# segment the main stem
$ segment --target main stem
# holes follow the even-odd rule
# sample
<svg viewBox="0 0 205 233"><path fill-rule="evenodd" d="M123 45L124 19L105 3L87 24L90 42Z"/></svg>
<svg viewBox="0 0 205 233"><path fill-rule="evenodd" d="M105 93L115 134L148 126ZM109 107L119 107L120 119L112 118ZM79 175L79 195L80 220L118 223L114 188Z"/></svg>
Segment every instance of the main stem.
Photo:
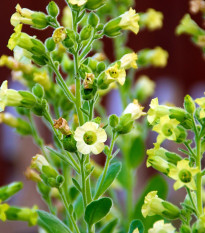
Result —
<svg viewBox="0 0 205 233"><path fill-rule="evenodd" d="M202 184L201 167L201 140L200 140L201 138L197 136L196 139L196 146L197 152L196 165L199 169L200 171L197 175L197 179L196 183L197 189L197 206L200 216L202 213Z"/></svg>

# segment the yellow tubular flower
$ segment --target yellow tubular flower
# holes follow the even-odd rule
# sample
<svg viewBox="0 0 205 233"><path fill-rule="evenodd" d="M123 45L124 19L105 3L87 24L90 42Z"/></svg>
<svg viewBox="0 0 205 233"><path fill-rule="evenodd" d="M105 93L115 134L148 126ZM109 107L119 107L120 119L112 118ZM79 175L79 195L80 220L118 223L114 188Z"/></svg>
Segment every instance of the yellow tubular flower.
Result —
<svg viewBox="0 0 205 233"><path fill-rule="evenodd" d="M136 53L133 52L133 53L126 54L120 59L121 63L121 68L128 69L132 68L137 69L137 62L136 64L137 58L138 58Z"/></svg>
<svg viewBox="0 0 205 233"><path fill-rule="evenodd" d="M3 123L10 126L11 127L16 128L19 124L18 120L13 115L9 113L0 113L0 124Z"/></svg>
<svg viewBox="0 0 205 233"><path fill-rule="evenodd" d="M67 28L72 29L72 12L69 6L66 6L63 10L62 25Z"/></svg>
<svg viewBox="0 0 205 233"><path fill-rule="evenodd" d="M121 20L119 24L119 28L120 27L125 30L130 30L136 34L139 32L139 26L138 22L140 17L139 16L134 9L130 8L129 11L126 12L120 16Z"/></svg>
<svg viewBox="0 0 205 233"><path fill-rule="evenodd" d="M194 180L194 176L201 171L197 168L199 167L190 167L189 165L189 161L187 160L182 160L177 163L177 167L175 168L171 168L168 174L168 176L177 181L174 184L174 189L176 190L184 186L185 186L192 190L196 190L196 185Z"/></svg>
<svg viewBox="0 0 205 233"><path fill-rule="evenodd" d="M9 205L5 203L3 204L1 204L1 199L0 201L0 220L5 221L6 221L7 217L6 219L6 215L5 212L9 209Z"/></svg>
<svg viewBox="0 0 205 233"><path fill-rule="evenodd" d="M201 97L203 98L197 98L195 101L201 108L199 116L201 118L205 118L205 97Z"/></svg>
<svg viewBox="0 0 205 233"><path fill-rule="evenodd" d="M85 4L87 1L88 0L69 0L68 2L73 5L81 6Z"/></svg>
<svg viewBox="0 0 205 233"><path fill-rule="evenodd" d="M48 75L46 71L42 71L44 72L38 72L34 73L34 77L33 80L38 83L42 85L43 86L45 90L49 90L51 87L51 82Z"/></svg>
<svg viewBox="0 0 205 233"><path fill-rule="evenodd" d="M37 156L32 157L31 166L31 168L33 168L40 172L42 171L42 167L45 166L50 166L48 162L44 156L39 154L35 155Z"/></svg>
<svg viewBox="0 0 205 233"><path fill-rule="evenodd" d="M157 123L161 117L169 114L169 107L168 107L164 105L159 105L158 100L158 98L155 98L151 100L149 112L148 110L147 114L148 114L147 118L149 123L152 124L152 125Z"/></svg>
<svg viewBox="0 0 205 233"><path fill-rule="evenodd" d="M164 220L160 220L156 222L155 222L153 226L153 228L149 229L148 232L149 233L173 233L175 232L175 228L171 225L173 224L168 223L166 224L165 225Z"/></svg>
<svg viewBox="0 0 205 233"><path fill-rule="evenodd" d="M111 83L111 82L116 81L121 85L123 85L125 83L126 73L124 68L118 67L120 66L116 63L115 65L108 68L105 72L106 77L107 81Z"/></svg>
<svg viewBox="0 0 205 233"><path fill-rule="evenodd" d="M23 98L18 92L18 91L12 89L8 89L8 81L4 81L1 86L0 89L0 112L4 111L5 107L8 106L19 106L21 101L23 100Z"/></svg>
<svg viewBox="0 0 205 233"><path fill-rule="evenodd" d="M175 119L170 119L168 115L165 116L161 117L160 120L159 124L158 124L153 127L153 131L155 131L160 134L159 135L157 138L157 144L159 144L159 145L166 139L167 139L171 140L176 141L177 137L178 130L177 127L178 126L180 122Z"/></svg>
<svg viewBox="0 0 205 233"><path fill-rule="evenodd" d="M131 114L132 116L132 120L135 120L146 114L147 113L143 112L144 107L143 107L139 104L138 100L134 99L133 103L130 103L123 112L123 114Z"/></svg>
<svg viewBox="0 0 205 233"><path fill-rule="evenodd" d="M140 14L140 23L143 25L141 26L146 26L148 29L153 30L161 28L163 24L163 14L160 12L150 8L150 9L147 10L145 14L144 12L141 16Z"/></svg>
<svg viewBox="0 0 205 233"><path fill-rule="evenodd" d="M98 124L93 122L86 122L84 125L77 128L74 134L74 138L77 142L77 148L80 153L84 154L88 154L92 152L94 154L98 154L102 152L104 148L104 143L107 139L107 135L104 129L100 128Z"/></svg>
<svg viewBox="0 0 205 233"><path fill-rule="evenodd" d="M158 191L152 191L150 192L149 192L145 198L144 203L142 207L142 214L144 217L151 216L159 214L160 216L160 214L164 209L163 204L162 206L162 202L163 200L158 197L157 192Z"/></svg>
<svg viewBox="0 0 205 233"><path fill-rule="evenodd" d="M165 67L167 64L168 56L168 52L160 47L156 47L155 49L149 51L151 52L148 54L148 58L151 64L158 67Z"/></svg>

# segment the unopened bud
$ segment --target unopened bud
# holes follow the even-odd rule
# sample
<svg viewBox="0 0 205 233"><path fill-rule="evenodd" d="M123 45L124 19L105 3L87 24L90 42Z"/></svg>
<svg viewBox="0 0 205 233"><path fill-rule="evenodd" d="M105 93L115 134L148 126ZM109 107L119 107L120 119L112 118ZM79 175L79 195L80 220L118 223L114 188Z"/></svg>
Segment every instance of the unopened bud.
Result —
<svg viewBox="0 0 205 233"><path fill-rule="evenodd" d="M77 150L76 143L77 143L75 139L74 138L73 134L69 135L68 135L63 138L63 143L64 149L70 152L76 152Z"/></svg>
<svg viewBox="0 0 205 233"><path fill-rule="evenodd" d="M191 114L193 114L195 111L195 107L196 109L194 101L190 95L186 95L184 99L184 107L187 112Z"/></svg>
<svg viewBox="0 0 205 233"><path fill-rule="evenodd" d="M114 115L110 115L109 118L109 125L113 128L114 128L118 125L119 119L117 115L113 114Z"/></svg>
<svg viewBox="0 0 205 233"><path fill-rule="evenodd" d="M89 24L93 27L95 28L99 23L100 20L98 16L93 12L91 12L88 17L88 24Z"/></svg>
<svg viewBox="0 0 205 233"><path fill-rule="evenodd" d="M55 18L56 17L57 17L59 13L59 9L57 5L54 1L53 1L49 2L49 3L47 7L47 10L48 14Z"/></svg>
<svg viewBox="0 0 205 233"><path fill-rule="evenodd" d="M53 51L55 49L56 45L52 37L51 37L47 39L45 43L46 47L49 52Z"/></svg>
<svg viewBox="0 0 205 233"><path fill-rule="evenodd" d="M89 39L91 35L92 27L91 25L86 25L88 26L84 26L81 31L80 34L80 38L82 41L85 40Z"/></svg>

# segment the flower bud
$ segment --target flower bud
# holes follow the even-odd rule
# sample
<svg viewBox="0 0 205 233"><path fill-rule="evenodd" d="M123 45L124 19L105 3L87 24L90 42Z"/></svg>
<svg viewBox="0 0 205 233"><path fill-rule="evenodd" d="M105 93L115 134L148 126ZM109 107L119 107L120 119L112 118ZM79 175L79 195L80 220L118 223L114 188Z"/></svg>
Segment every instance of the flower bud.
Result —
<svg viewBox="0 0 205 233"><path fill-rule="evenodd" d="M128 69L132 68L137 69L137 65L136 61L138 57L137 58L137 54L133 52L134 53L129 53L124 55L120 60L121 64L121 68Z"/></svg>
<svg viewBox="0 0 205 233"><path fill-rule="evenodd" d="M86 25L88 26L84 26L80 32L80 38L82 41L85 40L89 39L91 35L92 30L92 26L90 25Z"/></svg>
<svg viewBox="0 0 205 233"><path fill-rule="evenodd" d="M29 167L27 167L26 171L24 173L25 177L29 180L31 180L37 183L42 181L41 180L41 179L38 173L34 170Z"/></svg>
<svg viewBox="0 0 205 233"><path fill-rule="evenodd" d="M6 217L8 220L21 221L27 221L29 225L29 226L33 226L37 224L38 216L37 211L38 207L36 206L35 205L32 209L28 208L24 208L14 207L10 206L6 212Z"/></svg>
<svg viewBox="0 0 205 233"><path fill-rule="evenodd" d="M48 14L55 18L57 17L59 13L59 9L57 4L53 1L49 2L49 3L47 7L47 10Z"/></svg>
<svg viewBox="0 0 205 233"><path fill-rule="evenodd" d="M35 84L35 86L33 86L32 91L35 96L41 99L44 97L45 93L43 87L39 84Z"/></svg>
<svg viewBox="0 0 205 233"><path fill-rule="evenodd" d="M23 188L23 183L19 182L14 182L10 184L2 187L0 187L0 199L1 201L5 201L7 200L18 192Z"/></svg>
<svg viewBox="0 0 205 233"><path fill-rule="evenodd" d="M77 151L76 142L74 138L73 134L65 136L64 135L63 142L64 149L70 152L75 152Z"/></svg>
<svg viewBox="0 0 205 233"><path fill-rule="evenodd" d="M48 73L46 71L42 71L40 72L36 72L33 74L34 78L33 79L34 81L42 86L41 88L45 88L43 89L48 90L51 88L51 83ZM40 89L39 86L38 89ZM42 92L41 94L43 94ZM44 93L44 90L43 91Z"/></svg>
<svg viewBox="0 0 205 233"><path fill-rule="evenodd" d="M1 219L4 223L7 219L6 212L9 208L9 205L5 203L1 204L1 200L0 202L0 214L1 212L0 217L0 221Z"/></svg>
<svg viewBox="0 0 205 233"><path fill-rule="evenodd" d="M68 0L68 2L74 11L75 10L79 10L79 7L83 6L87 1L88 0Z"/></svg>
<svg viewBox="0 0 205 233"><path fill-rule="evenodd" d="M119 118L119 122L116 128L115 129L118 134L126 134L130 132L132 130L133 126L133 122L134 122L132 118L132 114L130 113L126 114L124 114Z"/></svg>
<svg viewBox="0 0 205 233"><path fill-rule="evenodd" d="M51 37L47 39L46 40L45 44L48 51L51 52L55 49L56 45L52 37Z"/></svg>
<svg viewBox="0 0 205 233"><path fill-rule="evenodd" d="M37 185L38 191L45 200L47 200L49 196L51 191L51 187L50 187L43 182L38 182Z"/></svg>
<svg viewBox="0 0 205 233"><path fill-rule="evenodd" d="M187 112L191 114L193 114L195 111L195 107L196 109L194 101L190 95L186 95L184 99L184 107Z"/></svg>
<svg viewBox="0 0 205 233"><path fill-rule="evenodd" d="M92 100L94 98L97 91L97 86L95 81L94 83L93 83L91 88L85 88L85 87L81 89L81 94L83 99L89 101L87 100ZM84 86L88 86L88 85L84 83Z"/></svg>
<svg viewBox="0 0 205 233"><path fill-rule="evenodd" d="M117 115L113 114L109 116L109 125L113 128L114 128L118 125L119 119Z"/></svg>
<svg viewBox="0 0 205 233"><path fill-rule="evenodd" d="M67 36L63 42L62 43L66 48L70 48L73 47L74 43L74 42L71 38Z"/></svg>
<svg viewBox="0 0 205 233"><path fill-rule="evenodd" d="M99 18L94 12L90 12L90 13L88 17L88 24L90 24L94 29L99 23L100 19Z"/></svg>
<svg viewBox="0 0 205 233"><path fill-rule="evenodd" d="M62 25L67 28L71 29L72 27L72 12L70 7L68 6L66 6L63 10Z"/></svg>
<svg viewBox="0 0 205 233"><path fill-rule="evenodd" d="M96 69L98 73L100 73L105 70L106 66L104 62L100 62L97 64L97 68Z"/></svg>
<svg viewBox="0 0 205 233"><path fill-rule="evenodd" d="M165 218L170 219L175 219L179 218L180 214L180 209L176 206L169 202L165 201L158 197L157 192L158 191L150 191L145 198L144 203L142 207L142 214L144 217L156 215L159 215Z"/></svg>
<svg viewBox="0 0 205 233"><path fill-rule="evenodd" d="M141 76L140 76L135 85L136 100L137 99L140 101L138 102L143 102L147 100L149 97L153 95L155 88L155 83L151 80L150 80L148 76L143 75Z"/></svg>
<svg viewBox="0 0 205 233"><path fill-rule="evenodd" d="M97 61L95 59L89 58L88 59L88 65L94 72L96 70L97 66Z"/></svg>
<svg viewBox="0 0 205 233"><path fill-rule="evenodd" d="M86 9L91 10L95 10L99 8L104 5L105 1L106 0L87 0L85 6Z"/></svg>

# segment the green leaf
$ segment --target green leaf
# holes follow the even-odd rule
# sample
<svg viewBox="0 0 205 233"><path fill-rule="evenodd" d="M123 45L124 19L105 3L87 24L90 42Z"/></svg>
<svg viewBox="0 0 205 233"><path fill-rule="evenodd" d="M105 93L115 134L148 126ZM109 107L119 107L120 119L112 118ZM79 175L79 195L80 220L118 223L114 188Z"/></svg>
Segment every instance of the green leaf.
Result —
<svg viewBox="0 0 205 233"><path fill-rule="evenodd" d="M129 232L127 233L133 233L136 228L139 230L139 233L143 233L144 231L144 227L141 221L139 220L133 220L130 225Z"/></svg>
<svg viewBox="0 0 205 233"><path fill-rule="evenodd" d="M90 226L98 222L108 214L112 205L112 200L109 198L106 197L92 202L86 207L85 214L85 220L88 224Z"/></svg>
<svg viewBox="0 0 205 233"><path fill-rule="evenodd" d="M120 162L116 162L116 163L111 164L109 167L103 183L102 184L100 189L99 190L99 185L101 181L102 177L102 175L99 177L96 188L96 192L95 197L96 199L100 197L110 186L118 175L121 169L121 164Z"/></svg>
<svg viewBox="0 0 205 233"><path fill-rule="evenodd" d="M129 151L128 154L128 159L130 167L135 168L141 164L144 159L145 153L145 145L144 141L142 137L136 137L133 141Z"/></svg>
<svg viewBox="0 0 205 233"><path fill-rule="evenodd" d="M38 210L38 217L39 215L38 221L38 225L40 226L50 233L72 233L70 229L59 219L53 215L44 211Z"/></svg>
<svg viewBox="0 0 205 233"><path fill-rule="evenodd" d="M118 222L118 219L115 219L111 221L101 229L99 233L112 233L114 230Z"/></svg>
<svg viewBox="0 0 205 233"><path fill-rule="evenodd" d="M152 227L154 222L162 218L157 216L152 216L144 218L142 215L141 210L142 206L144 203L144 199L146 195L150 192L154 190L158 191L158 196L163 199L166 199L168 188L167 182L165 180L161 175L157 175L155 176L149 180L147 186L146 186L144 191L138 201L134 209L133 215L133 219L140 219L145 227L145 232L147 232L149 228L151 228Z"/></svg>

